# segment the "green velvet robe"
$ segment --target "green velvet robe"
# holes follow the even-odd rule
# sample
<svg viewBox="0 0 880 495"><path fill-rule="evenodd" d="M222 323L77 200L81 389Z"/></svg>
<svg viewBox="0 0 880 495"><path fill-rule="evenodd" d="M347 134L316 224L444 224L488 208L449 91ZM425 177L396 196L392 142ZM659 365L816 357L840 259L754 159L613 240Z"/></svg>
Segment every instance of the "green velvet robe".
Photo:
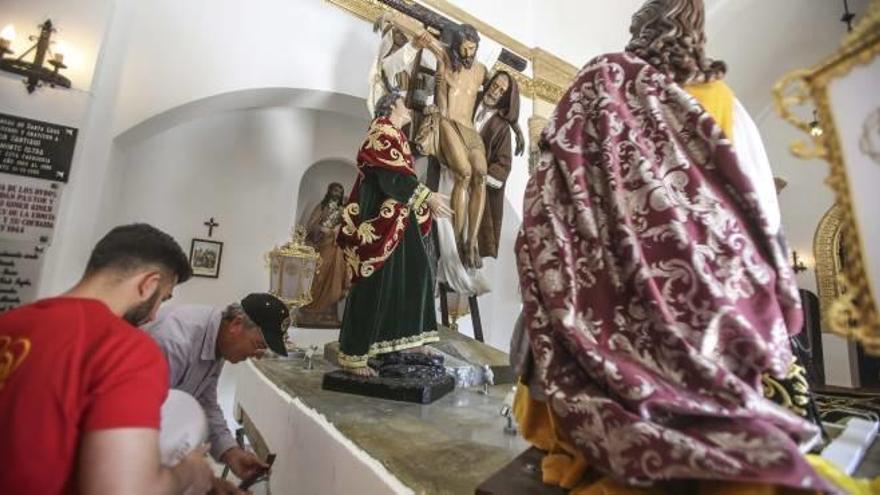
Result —
<svg viewBox="0 0 880 495"><path fill-rule="evenodd" d="M434 295L434 275L431 270L425 247L428 238L423 236L414 212L410 210L408 223L403 232L403 237L383 265L371 275L356 282L347 298L340 336L340 363L343 367L354 368L366 366L369 356L415 347L438 340ZM364 175L361 181L358 201L361 217L367 219L378 217L381 204L390 197L405 204L411 201L420 185L415 176L385 169L368 168L363 170Z"/></svg>

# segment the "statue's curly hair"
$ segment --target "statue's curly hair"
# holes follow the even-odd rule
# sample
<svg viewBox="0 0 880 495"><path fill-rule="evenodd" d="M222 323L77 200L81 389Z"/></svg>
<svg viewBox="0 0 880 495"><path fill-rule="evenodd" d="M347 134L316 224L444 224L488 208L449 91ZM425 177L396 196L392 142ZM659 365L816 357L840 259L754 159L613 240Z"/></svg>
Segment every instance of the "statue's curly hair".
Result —
<svg viewBox="0 0 880 495"><path fill-rule="evenodd" d="M671 77L679 84L703 83L723 79L727 71L726 63L708 58L705 53L706 36L705 31L705 6L703 0L648 0L633 16L630 30L632 38L626 48L627 51L636 55Z"/></svg>

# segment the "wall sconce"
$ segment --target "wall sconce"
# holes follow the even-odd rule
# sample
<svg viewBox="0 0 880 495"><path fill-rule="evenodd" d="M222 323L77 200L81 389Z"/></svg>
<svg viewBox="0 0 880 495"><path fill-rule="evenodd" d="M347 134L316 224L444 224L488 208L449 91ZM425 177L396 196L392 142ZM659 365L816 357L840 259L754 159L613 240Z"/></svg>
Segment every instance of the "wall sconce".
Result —
<svg viewBox="0 0 880 495"><path fill-rule="evenodd" d="M62 69L67 69L63 59L68 55L66 46L62 42L52 42L51 38L55 30L50 19L46 21L39 26L41 30L38 37L30 36L28 40L36 42L17 58L6 58L6 55L13 53L10 46L16 35L14 27L10 25L6 26L0 33L0 70L15 73L26 77L24 82L29 93L46 83L53 87L71 88L70 80L58 73ZM33 62L28 62L23 58L34 51ZM52 68L45 67L43 63L48 63ZM49 47L55 43L54 49Z"/></svg>
<svg viewBox="0 0 880 495"><path fill-rule="evenodd" d="M813 112L813 119L809 124L811 136L817 138L822 136L824 132L819 123L818 118L817 112L815 109Z"/></svg>
<svg viewBox="0 0 880 495"><path fill-rule="evenodd" d="M797 274L807 270L808 268L802 259L800 259L796 251L792 251L792 268L796 275Z"/></svg>

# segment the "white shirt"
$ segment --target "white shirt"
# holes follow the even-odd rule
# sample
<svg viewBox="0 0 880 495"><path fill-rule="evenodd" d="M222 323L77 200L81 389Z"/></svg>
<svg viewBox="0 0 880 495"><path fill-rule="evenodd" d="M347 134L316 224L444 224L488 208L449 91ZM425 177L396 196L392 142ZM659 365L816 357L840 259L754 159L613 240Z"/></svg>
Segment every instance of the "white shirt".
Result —
<svg viewBox="0 0 880 495"><path fill-rule="evenodd" d="M758 129L746 110L738 100L734 98L733 134L734 148L740 166L746 175L751 178L759 205L766 216L771 233L777 234L781 226L781 216L772 169Z"/></svg>

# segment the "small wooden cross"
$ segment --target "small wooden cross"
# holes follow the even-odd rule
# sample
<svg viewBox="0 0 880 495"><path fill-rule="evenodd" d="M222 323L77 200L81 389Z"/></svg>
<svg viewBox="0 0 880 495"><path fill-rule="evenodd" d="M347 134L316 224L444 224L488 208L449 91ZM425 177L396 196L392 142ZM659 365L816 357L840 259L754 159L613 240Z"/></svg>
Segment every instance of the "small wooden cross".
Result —
<svg viewBox="0 0 880 495"><path fill-rule="evenodd" d="M216 223L214 218L212 216L209 221L205 222L204 221L204 225L208 227L208 238L212 237L213 230L215 227L219 227L219 223Z"/></svg>
<svg viewBox="0 0 880 495"><path fill-rule="evenodd" d="M852 22L857 15L849 11L848 1L844 0L844 6L845 12L841 18L841 22L845 23L847 26L848 32L852 32Z"/></svg>

